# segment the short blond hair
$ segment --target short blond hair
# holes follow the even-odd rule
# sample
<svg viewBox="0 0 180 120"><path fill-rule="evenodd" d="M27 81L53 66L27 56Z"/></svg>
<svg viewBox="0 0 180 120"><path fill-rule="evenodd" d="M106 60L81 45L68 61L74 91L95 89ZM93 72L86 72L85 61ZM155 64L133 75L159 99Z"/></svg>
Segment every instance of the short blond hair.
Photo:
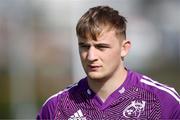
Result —
<svg viewBox="0 0 180 120"><path fill-rule="evenodd" d="M90 39L97 40L97 38L103 30L104 27L108 28L108 30L112 30L113 29L115 30L117 35L121 35L125 40L126 38L126 25L127 21L125 17L121 15L119 15L119 12L108 6L99 6L91 8L79 19L79 20L76 27L76 33L78 37L85 39Z"/></svg>

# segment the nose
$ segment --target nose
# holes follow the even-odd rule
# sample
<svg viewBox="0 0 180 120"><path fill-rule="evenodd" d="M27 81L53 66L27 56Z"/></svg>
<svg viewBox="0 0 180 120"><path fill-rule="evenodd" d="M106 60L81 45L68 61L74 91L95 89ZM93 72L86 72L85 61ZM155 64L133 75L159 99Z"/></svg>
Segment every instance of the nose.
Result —
<svg viewBox="0 0 180 120"><path fill-rule="evenodd" d="M97 60L97 52L95 48L96 47L91 46L88 51L87 59L90 61L94 61Z"/></svg>

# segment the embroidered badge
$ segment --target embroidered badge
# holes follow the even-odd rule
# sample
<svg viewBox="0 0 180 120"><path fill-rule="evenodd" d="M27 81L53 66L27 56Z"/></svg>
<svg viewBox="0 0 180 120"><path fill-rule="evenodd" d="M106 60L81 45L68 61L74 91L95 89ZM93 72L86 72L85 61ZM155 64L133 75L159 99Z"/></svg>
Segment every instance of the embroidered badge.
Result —
<svg viewBox="0 0 180 120"><path fill-rule="evenodd" d="M123 111L123 116L127 118L139 118L142 112L144 111L145 105L146 102L144 101L132 101L131 104L126 107Z"/></svg>

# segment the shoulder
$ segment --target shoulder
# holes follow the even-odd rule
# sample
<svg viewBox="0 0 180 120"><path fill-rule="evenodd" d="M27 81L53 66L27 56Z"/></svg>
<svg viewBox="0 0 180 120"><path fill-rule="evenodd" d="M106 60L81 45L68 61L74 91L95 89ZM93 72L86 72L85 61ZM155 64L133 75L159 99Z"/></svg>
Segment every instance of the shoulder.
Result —
<svg viewBox="0 0 180 120"><path fill-rule="evenodd" d="M137 86L142 88L146 90L146 91L151 93L155 95L158 99L160 106L162 117L163 118L180 118L180 97L176 90L172 87L170 87L166 85L156 81L152 79L151 78L144 75L141 75L141 76L138 82L137 81Z"/></svg>
<svg viewBox="0 0 180 120"><path fill-rule="evenodd" d="M140 80L139 80L141 87L142 87L149 91L154 93L155 94L162 100L164 100L161 98L166 98L166 100L171 99L173 103L174 102L175 102L179 104L180 102L180 97L176 90L172 87L170 87L167 85L161 83L152 79L151 78L144 75L142 75Z"/></svg>
<svg viewBox="0 0 180 120"><path fill-rule="evenodd" d="M37 119L52 119L55 113L55 110L54 110L56 107L58 103L58 99L59 95L63 92L61 91L57 93L48 98L42 106L37 116Z"/></svg>
<svg viewBox="0 0 180 120"><path fill-rule="evenodd" d="M170 99L175 102L180 103L180 97L176 90L172 87L167 86L169 85L163 84L147 76L137 72L131 71L129 73L129 78L131 79L131 83L136 86L144 89L149 92L153 93L154 94L160 98L161 98L165 97Z"/></svg>
<svg viewBox="0 0 180 120"><path fill-rule="evenodd" d="M41 108L37 116L37 119L54 119L57 107L58 107L60 100L64 97L62 96L66 96L71 90L72 89L76 89L78 85L78 83L76 83L71 85L70 85L65 89L61 91L60 91L57 93L48 98L44 103Z"/></svg>

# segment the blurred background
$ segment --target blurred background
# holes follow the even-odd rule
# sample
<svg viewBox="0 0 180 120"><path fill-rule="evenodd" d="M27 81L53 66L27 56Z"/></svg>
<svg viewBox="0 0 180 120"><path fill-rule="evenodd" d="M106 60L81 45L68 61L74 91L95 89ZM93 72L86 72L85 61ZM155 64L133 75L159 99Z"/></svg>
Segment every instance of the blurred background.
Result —
<svg viewBox="0 0 180 120"><path fill-rule="evenodd" d="M75 27L78 20L89 8L99 5L108 5L117 10L128 19L128 30L127 32L128 38L132 43L132 47L129 55L126 59L126 66L130 69L138 71L152 78L175 88L180 93L180 10L180 0L95 0L34 0L1 0L0 3L0 96L0 119L23 119L27 118L31 119L35 118L38 111L47 98L63 89L68 85L78 81L81 78L85 76L79 59L77 41L75 30Z"/></svg>

